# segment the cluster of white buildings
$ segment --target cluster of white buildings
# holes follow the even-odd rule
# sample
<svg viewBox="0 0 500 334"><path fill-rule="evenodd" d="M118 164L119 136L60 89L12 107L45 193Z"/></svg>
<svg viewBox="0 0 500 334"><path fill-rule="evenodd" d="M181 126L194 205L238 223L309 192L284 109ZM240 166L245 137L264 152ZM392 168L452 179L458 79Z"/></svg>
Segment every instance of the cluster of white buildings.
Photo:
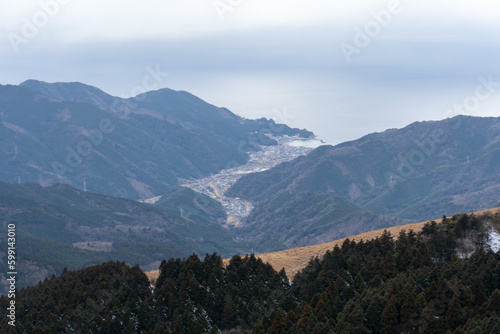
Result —
<svg viewBox="0 0 500 334"><path fill-rule="evenodd" d="M224 170L215 175L196 180L187 181L182 185L209 196L221 202L227 214L239 220L247 216L253 208L251 204L238 198L230 198L225 196L225 192L241 177L246 174L265 171L283 162L289 161L306 154L313 150L313 148L301 146L296 144L300 138L296 137L283 136L281 137L272 137L280 144L276 146L261 146L261 151L250 153L250 159L247 164L233 168ZM293 142L296 145L288 145Z"/></svg>

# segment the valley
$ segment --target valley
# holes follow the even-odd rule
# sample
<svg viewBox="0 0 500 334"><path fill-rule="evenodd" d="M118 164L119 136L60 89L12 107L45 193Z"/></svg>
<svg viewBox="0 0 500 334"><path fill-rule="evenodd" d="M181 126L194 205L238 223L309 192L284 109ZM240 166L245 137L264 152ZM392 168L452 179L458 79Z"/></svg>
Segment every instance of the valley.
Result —
<svg viewBox="0 0 500 334"><path fill-rule="evenodd" d="M0 307L3 311L0 333L178 334L500 334L500 45L498 41L500 3L492 1L416 1L377 3L370 1L255 1L215 0L202 2L176 1L75 1L12 1L0 12L2 75L0 82Z"/></svg>
<svg viewBox="0 0 500 334"><path fill-rule="evenodd" d="M311 132L277 125L272 119L247 120L185 92L164 89L144 94L139 100L115 98L96 88L82 84L51 84L29 81L19 86L0 86L1 127L0 171L0 211L0 223L17 222L20 260L19 288L32 286L45 278L109 261L122 261L117 270L137 264L134 275L153 269L186 259L196 266L200 255L211 254L215 265L232 272L243 254L258 254L244 261L260 263L264 271L278 280L285 275L297 282L308 278L308 271L339 247L348 252L351 242L365 243L378 238L387 238L386 229L395 237L403 230L434 234L437 241L427 240L434 253L449 260L452 253L464 260L470 257L478 240L484 243L487 233L489 249L499 250L500 234L481 217L488 230L463 234L466 228L473 229L475 217L460 220L461 214L444 221L439 231L424 231L429 224L416 222L463 212L473 212L499 206L500 118L458 117L435 122L415 122L402 129L392 129L333 146L319 142ZM411 160L413 149L436 128L447 134L447 140L403 178L394 178L401 173L401 159ZM66 151L86 145L98 119L111 119L115 128L103 137L86 156L80 154L77 161L67 160ZM51 167L63 163L72 168L63 174L52 173ZM451 243L446 250L436 246L446 234ZM127 108L126 119L116 115ZM0 240L0 249L5 249L5 240ZM413 248L424 250L413 240ZM306 291L307 301L313 297Z"/></svg>
<svg viewBox="0 0 500 334"><path fill-rule="evenodd" d="M164 89L148 92L134 98L124 99L113 96L95 87L79 83L49 83L33 80L29 80L19 85L0 85L0 142L0 179L10 183L19 181L48 185L63 183L79 188L85 183L87 190L113 196L142 200L167 193L169 189L178 185L181 179L196 179L203 178L229 168L247 163L251 152L256 145L269 146L278 144L266 135L278 131L280 135L297 136L304 139L314 137L312 132L292 128L264 118L256 120L244 119L225 108L216 107L187 92Z"/></svg>
<svg viewBox="0 0 500 334"><path fill-rule="evenodd" d="M246 164L232 168L225 169L214 175L200 179L194 180L185 180L181 181L181 186L189 188L195 191L211 197L221 203L227 215L227 221L224 227L241 227L243 223L243 219L249 215L253 208L251 201L247 201L237 197L226 196L225 192L243 176L249 174L262 172L270 169L281 163L290 161L300 156L305 155L312 151L315 147L319 146L323 143L318 140L304 140L297 136L286 136L272 136L271 139L276 141L279 144L275 146L260 146L260 151L249 153L250 159Z"/></svg>

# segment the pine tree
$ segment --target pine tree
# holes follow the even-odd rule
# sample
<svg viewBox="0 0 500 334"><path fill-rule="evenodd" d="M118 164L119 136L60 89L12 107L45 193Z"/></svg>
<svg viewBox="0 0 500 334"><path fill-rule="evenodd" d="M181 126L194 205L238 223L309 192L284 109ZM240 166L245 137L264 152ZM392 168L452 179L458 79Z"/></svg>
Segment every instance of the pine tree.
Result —
<svg viewBox="0 0 500 334"><path fill-rule="evenodd" d="M306 304L303 309L302 314L299 320L298 321L298 326L306 330L309 319L314 317L314 312L310 305L308 304Z"/></svg>
<svg viewBox="0 0 500 334"><path fill-rule="evenodd" d="M379 240L380 246L380 250L382 254L385 254L394 250L395 243L393 238L391 235L391 233L386 230L384 230L382 235L378 238Z"/></svg>
<svg viewBox="0 0 500 334"><path fill-rule="evenodd" d="M252 331L252 334L266 334L264 327L261 320L259 318L256 322Z"/></svg>
<svg viewBox="0 0 500 334"><path fill-rule="evenodd" d="M381 333L388 334L393 334L391 333L398 334L398 312L395 303L395 296L391 296L387 302L383 310L381 315L380 326Z"/></svg>
<svg viewBox="0 0 500 334"><path fill-rule="evenodd" d="M419 333L432 334L442 334L437 332L436 319L430 308L427 305L422 311L420 316L419 327Z"/></svg>
<svg viewBox="0 0 500 334"><path fill-rule="evenodd" d="M366 325L369 330L373 333L380 333L380 324L381 314L385 306L385 300L379 295L374 295L371 299L370 303L367 308L365 313L366 321Z"/></svg>
<svg viewBox="0 0 500 334"><path fill-rule="evenodd" d="M397 274L396 262L395 261L393 255L391 251L389 251L386 255L384 260L382 264L381 273L382 278L385 280L392 278Z"/></svg>
<svg viewBox="0 0 500 334"><path fill-rule="evenodd" d="M410 292L401 307L400 314L400 328L401 332L406 333L413 333L414 330L418 325L419 312L417 307L416 300L417 296L414 292Z"/></svg>
<svg viewBox="0 0 500 334"><path fill-rule="evenodd" d="M289 331L292 326L297 323L298 320L293 310L291 310L287 312L287 314L285 318L285 326L287 331Z"/></svg>
<svg viewBox="0 0 500 334"><path fill-rule="evenodd" d="M497 313L495 314L500 315L500 290L496 289L491 296L485 309L488 314Z"/></svg>
<svg viewBox="0 0 500 334"><path fill-rule="evenodd" d="M354 307L350 313L349 314L347 318L349 322L352 326L353 328L353 332L360 333L369 333L368 329L365 325L365 315L363 310L361 306L357 303L356 303Z"/></svg>
<svg viewBox="0 0 500 334"><path fill-rule="evenodd" d="M485 288L483 283L480 278L476 276L471 286L471 288L474 299L475 304L480 306L485 302L487 301L487 297L485 292Z"/></svg>
<svg viewBox="0 0 500 334"><path fill-rule="evenodd" d="M272 325L268 333L269 334L280 334L284 332L285 328L285 322L283 316L283 310L279 309L275 314Z"/></svg>
<svg viewBox="0 0 500 334"><path fill-rule="evenodd" d="M462 310L459 299L455 297L454 297L449 306L447 311L446 316L448 327L449 329L453 331L459 327L463 325L465 319L463 310Z"/></svg>
<svg viewBox="0 0 500 334"><path fill-rule="evenodd" d="M224 299L224 305L222 313L221 324L221 328L224 329L229 329L233 328L237 326L239 322L238 317L236 312L236 308L232 298L230 295L226 295Z"/></svg>

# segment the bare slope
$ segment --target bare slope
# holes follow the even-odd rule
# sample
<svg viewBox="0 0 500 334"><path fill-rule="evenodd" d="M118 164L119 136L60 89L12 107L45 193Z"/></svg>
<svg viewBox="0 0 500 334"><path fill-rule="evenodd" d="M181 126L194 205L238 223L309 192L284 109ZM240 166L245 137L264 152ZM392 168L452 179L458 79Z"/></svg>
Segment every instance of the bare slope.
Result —
<svg viewBox="0 0 500 334"><path fill-rule="evenodd" d="M327 251L332 249L337 245L341 246L346 239L357 241L374 239L382 235L385 230L391 233L391 235L396 236L403 230L408 231L412 230L416 232L420 231L427 222L428 221L423 222L398 226L372 231L333 241L326 243L304 247L289 249L277 252L267 253L257 255L255 256L269 263L277 270L285 269L287 276L291 279L302 269L308 264L312 257L322 257ZM474 214L479 215L483 215L487 213L491 213L500 212L500 208L496 208L477 212ZM436 223L438 223L443 219L435 219Z"/></svg>
<svg viewBox="0 0 500 334"><path fill-rule="evenodd" d="M371 231L363 233L346 238L340 239L325 243L309 246L289 249L281 251L261 254L255 256L272 265L274 269L278 271L284 268L289 279L293 279L294 276L307 265L312 258L317 257L322 257L327 251L333 249L337 244L339 248L346 239L357 241L374 239L380 236L387 230L391 235L396 236L402 231L408 231L412 230L416 232L420 231L428 221L409 224ZM153 270L145 273L153 285L159 275L159 270ZM473 213L477 215L491 214L500 212L500 208L494 208ZM433 220L437 223L441 222L442 218ZM230 259L225 259L223 263L227 264Z"/></svg>

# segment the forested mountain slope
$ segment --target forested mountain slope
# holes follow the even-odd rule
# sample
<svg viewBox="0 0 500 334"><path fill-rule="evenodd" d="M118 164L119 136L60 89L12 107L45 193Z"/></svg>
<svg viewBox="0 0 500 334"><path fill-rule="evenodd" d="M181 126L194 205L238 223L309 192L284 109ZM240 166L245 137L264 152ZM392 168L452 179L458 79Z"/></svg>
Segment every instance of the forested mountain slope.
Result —
<svg viewBox="0 0 500 334"><path fill-rule="evenodd" d="M196 178L206 176L226 168L239 165L247 161L249 151L259 149L259 145L273 145L277 143L264 134L295 134L309 137L312 133L277 125L271 120L245 120L226 109L215 107L188 93L164 89L128 99L114 97L94 87L78 83L58 83L52 84L30 80L18 86L0 84L0 179L9 182L29 182L42 184L67 183L78 188L83 188L110 195L139 199L149 198L164 193L170 187L178 184L180 178Z"/></svg>
<svg viewBox="0 0 500 334"><path fill-rule="evenodd" d="M46 187L35 184L10 184L0 181L0 219L2 230L7 231L7 224L14 223L18 237L19 264L21 268L18 283L20 287L34 284L48 276L61 273L64 267L75 269L109 260L125 261L132 265L139 264L144 268L158 268L159 263L165 258L186 256L195 252L201 254L217 252L226 256L245 251L249 246L243 242L237 242L232 234L221 226L217 219L225 220L225 214L220 203L206 196L185 188L173 189L158 206L121 198L117 198L76 189L62 184ZM0 241L2 255L7 248L6 231ZM6 272L6 262L2 262L0 267Z"/></svg>
<svg viewBox="0 0 500 334"><path fill-rule="evenodd" d="M284 271L276 272L271 266L252 256L244 257L234 256L226 267L216 254L206 256L203 261L194 255L185 260L172 260L161 262L161 274L153 291L149 289L146 275L137 267L130 268L123 263L111 262L73 272L65 272L59 277L47 280L36 286L18 291L16 298L18 327L23 334L42 329L63 333L78 331L89 333L109 332L126 333L187 333L192 334L228 332L255 333L448 333L497 333L500 329L500 254L492 252L488 246L488 229L500 226L499 214L487 216L459 215L444 219L441 223L429 222L418 234L412 231L400 233L396 239L388 233L369 241L356 242L348 240L327 253L322 260L315 259L289 283ZM0 307L7 309L9 298L0 297ZM3 321L0 330L7 333L10 327Z"/></svg>
<svg viewBox="0 0 500 334"><path fill-rule="evenodd" d="M307 155L277 166L265 172L246 175L227 191L226 195L251 201L255 208L245 222L248 229L249 241L256 236L265 236L261 243L274 244L283 243L287 248L320 243L323 235L328 235L331 240L383 227L406 224L409 220L416 222L459 212L472 212L500 206L500 118L489 118L458 116L443 121L423 122L414 123L402 129L394 129L368 135L360 139L333 146L321 146ZM355 219L346 219L353 211L358 213ZM292 212L298 212L299 219L295 220ZM276 228L282 234L276 236Z"/></svg>

